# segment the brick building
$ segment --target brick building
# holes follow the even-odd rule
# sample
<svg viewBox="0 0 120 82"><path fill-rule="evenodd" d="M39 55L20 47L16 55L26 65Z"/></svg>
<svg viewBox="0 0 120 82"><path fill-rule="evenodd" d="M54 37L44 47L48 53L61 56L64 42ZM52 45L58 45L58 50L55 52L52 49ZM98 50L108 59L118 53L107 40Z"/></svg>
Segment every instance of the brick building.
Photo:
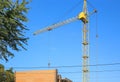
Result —
<svg viewBox="0 0 120 82"><path fill-rule="evenodd" d="M36 70L34 71L28 71L16 72L15 75L15 82L72 82L72 81L66 78L64 79L63 80L60 74L59 76L57 70Z"/></svg>

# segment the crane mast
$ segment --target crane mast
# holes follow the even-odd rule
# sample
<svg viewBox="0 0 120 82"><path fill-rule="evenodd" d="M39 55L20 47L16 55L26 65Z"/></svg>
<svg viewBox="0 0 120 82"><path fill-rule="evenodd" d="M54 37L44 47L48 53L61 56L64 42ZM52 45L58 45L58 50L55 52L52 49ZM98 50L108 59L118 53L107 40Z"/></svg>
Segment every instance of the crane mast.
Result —
<svg viewBox="0 0 120 82"><path fill-rule="evenodd" d="M89 33L88 20L88 15L87 6L87 2L88 1L84 0L83 11L85 14L86 16L86 20L88 21L83 22L83 31L82 29L83 33L81 34L83 34L82 38L83 36L82 40L83 38L82 44L83 48L82 46L83 50L82 48L83 52L82 50L82 65L83 63L82 70L82 82L89 82Z"/></svg>

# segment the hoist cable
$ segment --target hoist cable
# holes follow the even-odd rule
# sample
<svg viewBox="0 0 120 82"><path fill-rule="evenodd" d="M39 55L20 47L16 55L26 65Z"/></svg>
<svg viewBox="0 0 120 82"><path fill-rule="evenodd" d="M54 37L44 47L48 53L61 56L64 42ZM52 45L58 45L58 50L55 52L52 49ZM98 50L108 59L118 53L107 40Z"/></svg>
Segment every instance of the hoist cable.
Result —
<svg viewBox="0 0 120 82"><path fill-rule="evenodd" d="M59 18L55 23L60 21L64 18L69 14L72 12L74 11L72 10L74 10L81 4L82 4L83 1L81 0L71 8L61 16L59 16Z"/></svg>
<svg viewBox="0 0 120 82"><path fill-rule="evenodd" d="M95 13L95 17L96 19L95 20L96 24L95 22L96 26L95 24L96 36L95 37L96 41L95 44L96 42L96 46L95 50L96 48L95 52L96 56L95 54L96 58L96 64L98 64L98 20L97 13ZM98 74L98 72L96 72L96 82L100 81L97 79L99 79ZM96 66L96 70L98 70L98 66Z"/></svg>
<svg viewBox="0 0 120 82"><path fill-rule="evenodd" d="M96 9L91 3L87 0L88 5L92 8L95 9Z"/></svg>

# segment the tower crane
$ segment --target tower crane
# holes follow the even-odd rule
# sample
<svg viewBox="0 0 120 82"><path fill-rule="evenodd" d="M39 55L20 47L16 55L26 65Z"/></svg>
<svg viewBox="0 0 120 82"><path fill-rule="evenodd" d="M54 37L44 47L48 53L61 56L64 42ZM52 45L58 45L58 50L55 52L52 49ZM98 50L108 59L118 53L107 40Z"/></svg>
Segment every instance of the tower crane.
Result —
<svg viewBox="0 0 120 82"><path fill-rule="evenodd" d="M81 20L83 24L83 27L82 30L83 28L82 32L83 30L82 35L83 33L82 38L82 47L83 45L82 49L83 47L82 51L83 49L82 56L82 82L89 82L89 31L88 22L89 24L88 18L89 16L95 13L97 13L97 10L93 10L93 12L89 13L88 14L87 5L87 0L84 0L83 8L82 12L79 13L78 16L73 17L68 19L61 22L56 23L46 27L42 29L38 30L33 33L35 35L37 35L41 33L46 31L50 31L61 26L75 21L80 20Z"/></svg>
<svg viewBox="0 0 120 82"><path fill-rule="evenodd" d="M89 13L89 15L84 13L84 12L79 13L79 15L77 16L75 16L66 20L53 24L49 26L45 27L42 29L38 30L33 33L33 35L37 35L41 33L46 31L50 31L61 26L75 21L80 20L84 23L86 23L84 22L88 23L87 17L88 17L93 14L97 12L95 9L93 12Z"/></svg>

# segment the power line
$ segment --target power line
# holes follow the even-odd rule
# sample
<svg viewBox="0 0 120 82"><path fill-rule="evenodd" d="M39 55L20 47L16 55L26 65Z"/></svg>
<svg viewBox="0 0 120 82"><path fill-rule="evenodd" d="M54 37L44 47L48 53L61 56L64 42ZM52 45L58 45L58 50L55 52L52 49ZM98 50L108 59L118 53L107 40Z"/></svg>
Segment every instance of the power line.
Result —
<svg viewBox="0 0 120 82"><path fill-rule="evenodd" d="M90 71L90 73L93 72L119 72L120 70L101 70L97 71ZM58 72L61 73L69 73L67 74L71 73L69 74L74 73L83 73L81 71L78 71L74 72Z"/></svg>
<svg viewBox="0 0 120 82"><path fill-rule="evenodd" d="M32 67L34 66L28 67L13 67L11 68L17 69L32 69L45 68L69 68L82 67L84 65L73 65L69 66L50 66L52 67L44 66L40 66ZM95 66L107 66L120 65L120 63L110 63L108 64L100 64L88 65L92 67ZM11 67L8 67L6 68L10 68Z"/></svg>
<svg viewBox="0 0 120 82"><path fill-rule="evenodd" d="M120 72L120 69L116 70L104 70L94 71L90 71L90 73L99 72ZM71 71L67 72L57 72L60 74L78 74L83 72L81 71ZM38 74L52 74L56 72L47 73L39 72L31 72L29 73ZM19 74L23 74L24 73L25 75L25 72L18 72ZM28 73L28 72L27 71L27 73Z"/></svg>

